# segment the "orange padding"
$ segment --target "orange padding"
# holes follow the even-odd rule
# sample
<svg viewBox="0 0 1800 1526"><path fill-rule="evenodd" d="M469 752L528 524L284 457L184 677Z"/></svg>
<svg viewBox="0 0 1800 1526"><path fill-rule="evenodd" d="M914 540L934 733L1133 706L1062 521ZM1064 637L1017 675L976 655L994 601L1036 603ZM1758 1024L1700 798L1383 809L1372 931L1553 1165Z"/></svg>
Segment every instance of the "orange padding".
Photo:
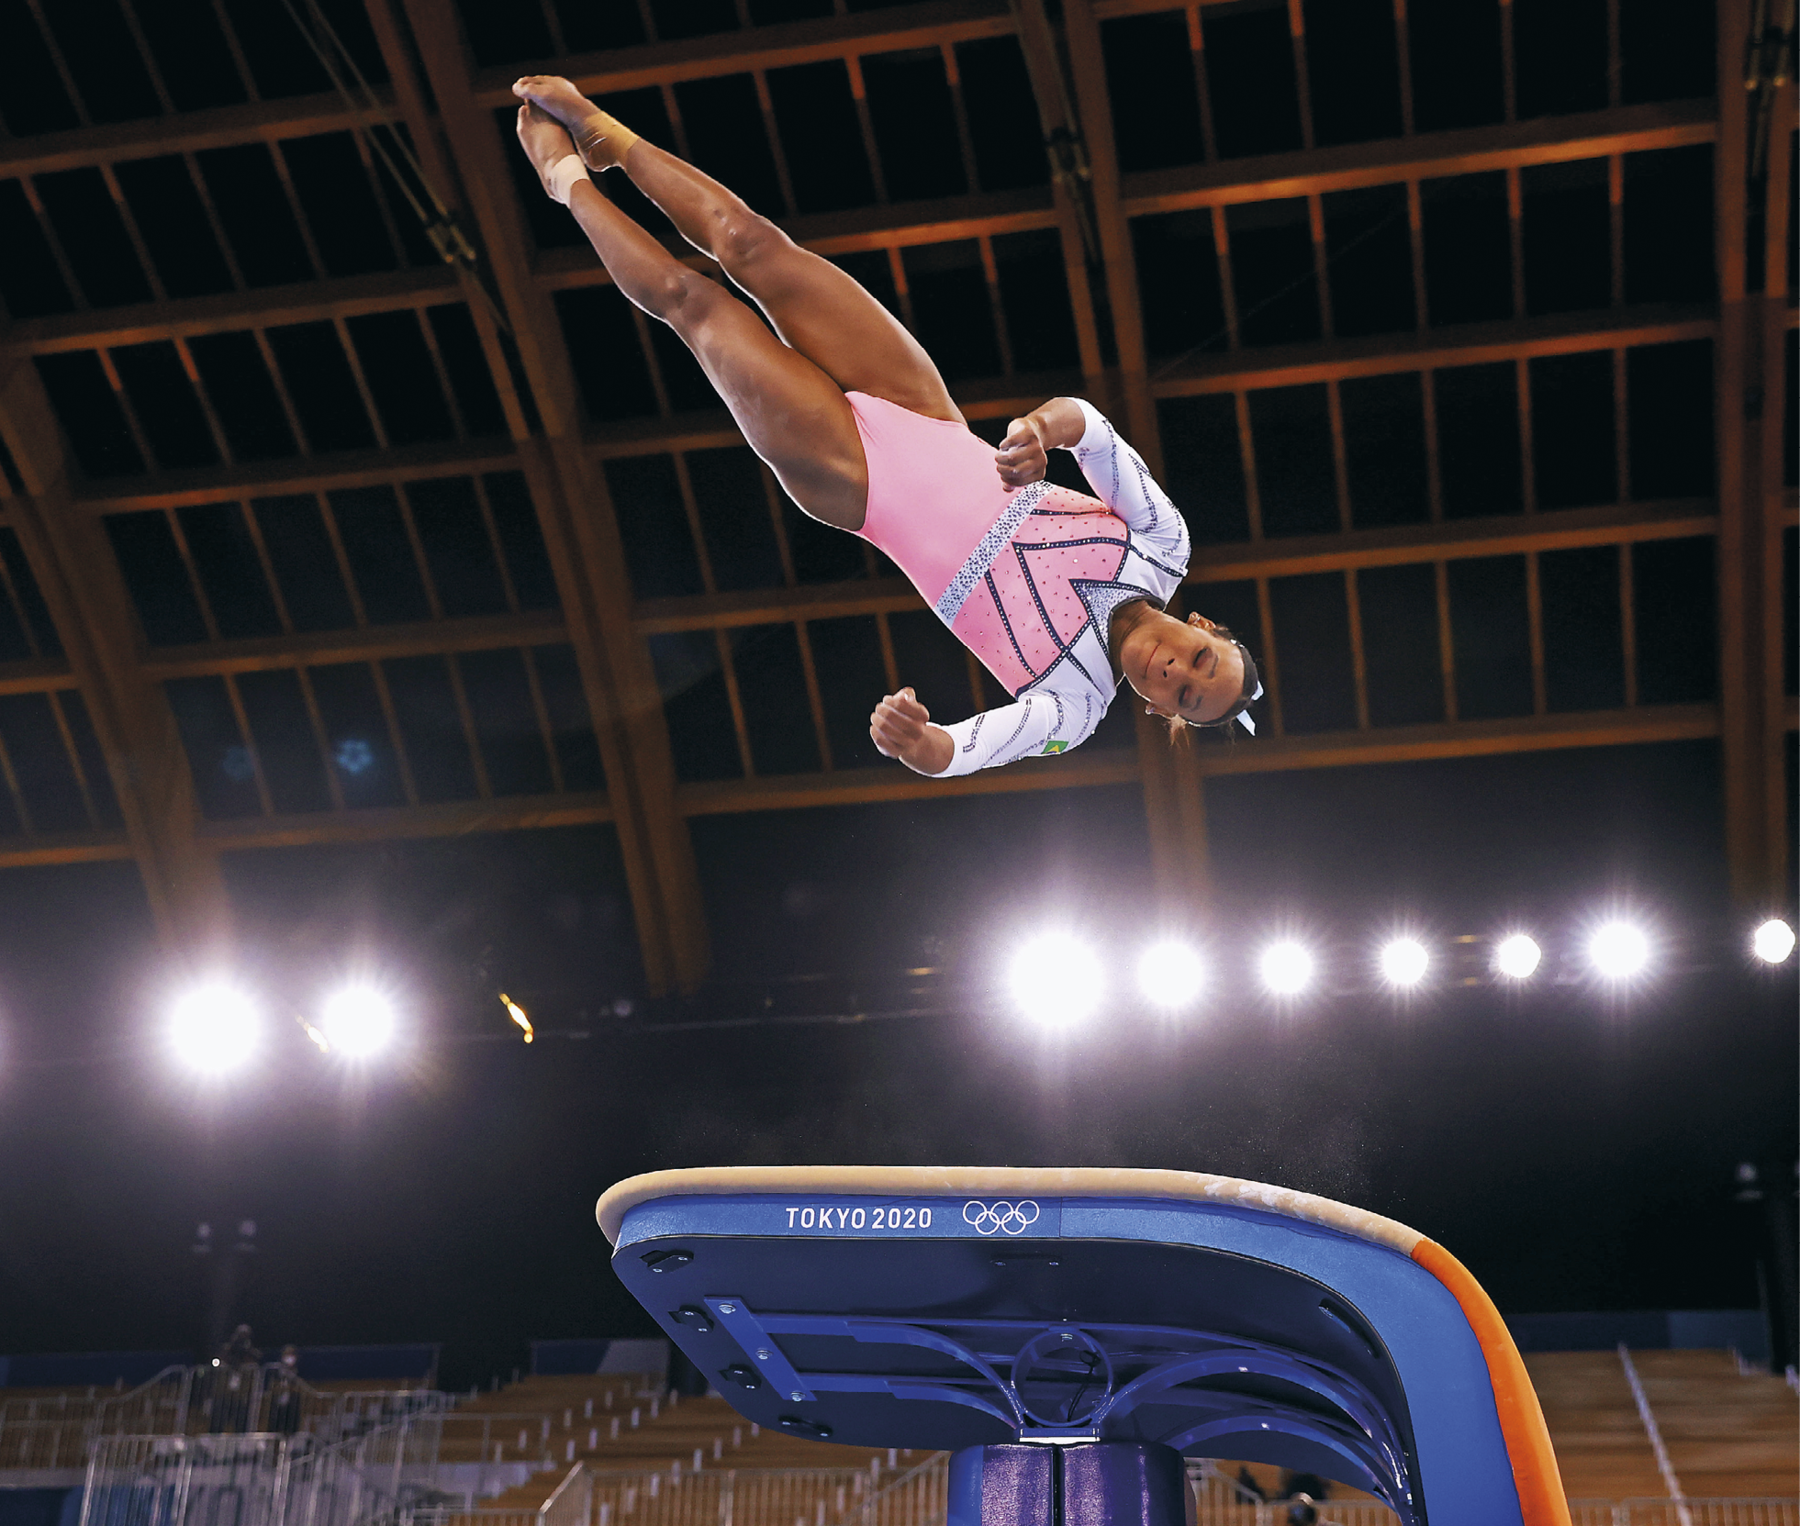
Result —
<svg viewBox="0 0 1800 1526"><path fill-rule="evenodd" d="M1535 1391L1508 1328L1477 1280L1454 1256L1431 1240L1422 1238L1412 1252L1412 1259L1437 1278L1453 1294L1475 1334L1487 1364L1495 1403L1519 1498L1523 1526L1572 1526L1556 1458Z"/></svg>

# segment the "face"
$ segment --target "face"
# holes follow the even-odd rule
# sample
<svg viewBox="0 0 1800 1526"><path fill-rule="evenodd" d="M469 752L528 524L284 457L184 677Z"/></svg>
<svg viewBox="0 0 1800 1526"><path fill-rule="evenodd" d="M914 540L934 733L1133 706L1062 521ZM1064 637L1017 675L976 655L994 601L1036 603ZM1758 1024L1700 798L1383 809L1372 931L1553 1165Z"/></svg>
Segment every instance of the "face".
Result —
<svg viewBox="0 0 1800 1526"><path fill-rule="evenodd" d="M1193 613L1185 623L1155 611L1133 627L1120 648L1120 667L1134 691L1158 714L1200 722L1214 721L1233 705L1242 691L1244 677L1243 656L1238 647L1207 618Z"/></svg>

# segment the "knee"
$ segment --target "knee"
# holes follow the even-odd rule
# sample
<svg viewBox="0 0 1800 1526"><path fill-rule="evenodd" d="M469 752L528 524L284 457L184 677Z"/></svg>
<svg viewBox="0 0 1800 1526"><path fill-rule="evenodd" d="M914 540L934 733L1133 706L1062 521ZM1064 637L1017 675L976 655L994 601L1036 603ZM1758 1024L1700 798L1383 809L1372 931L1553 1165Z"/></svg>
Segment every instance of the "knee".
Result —
<svg viewBox="0 0 1800 1526"><path fill-rule="evenodd" d="M721 220L713 244L714 256L725 270L735 278L741 272L791 246L791 240L769 219L746 209L735 209Z"/></svg>
<svg viewBox="0 0 1800 1526"><path fill-rule="evenodd" d="M710 303L720 295L719 289L712 280L685 266L659 276L645 306L651 314L679 329L692 324L702 318Z"/></svg>

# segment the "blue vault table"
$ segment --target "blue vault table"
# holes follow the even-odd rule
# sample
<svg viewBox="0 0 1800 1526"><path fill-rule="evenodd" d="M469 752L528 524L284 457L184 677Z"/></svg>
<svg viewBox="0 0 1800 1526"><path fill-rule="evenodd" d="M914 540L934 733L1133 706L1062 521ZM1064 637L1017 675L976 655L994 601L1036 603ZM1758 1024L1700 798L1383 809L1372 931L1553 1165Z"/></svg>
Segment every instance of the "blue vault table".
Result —
<svg viewBox="0 0 1800 1526"><path fill-rule="evenodd" d="M1172 1171L869 1167L742 1167L655 1172L615 1184L596 1209L621 1280L738 1411L763 1426L851 1444L952 1451L949 1526L1183 1526L1183 1456L1261 1461L1342 1480L1383 1498L1409 1526L1567 1526L1569 1514L1537 1399L1506 1328L1473 1277L1441 1247L1396 1221L1301 1192L1236 1179Z"/></svg>

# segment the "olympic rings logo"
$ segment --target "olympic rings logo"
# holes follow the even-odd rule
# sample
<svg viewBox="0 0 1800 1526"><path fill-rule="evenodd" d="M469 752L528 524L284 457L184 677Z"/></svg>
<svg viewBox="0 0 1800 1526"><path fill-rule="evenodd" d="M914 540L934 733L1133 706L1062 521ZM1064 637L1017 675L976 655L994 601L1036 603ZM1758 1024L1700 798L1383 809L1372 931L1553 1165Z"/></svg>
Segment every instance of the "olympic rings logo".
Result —
<svg viewBox="0 0 1800 1526"><path fill-rule="evenodd" d="M1031 1200L1013 1202L1002 1200L989 1204L974 1199L965 1204L962 1214L963 1220L980 1234L986 1236L1002 1233L1013 1236L1019 1235L1040 1217L1039 1203Z"/></svg>

